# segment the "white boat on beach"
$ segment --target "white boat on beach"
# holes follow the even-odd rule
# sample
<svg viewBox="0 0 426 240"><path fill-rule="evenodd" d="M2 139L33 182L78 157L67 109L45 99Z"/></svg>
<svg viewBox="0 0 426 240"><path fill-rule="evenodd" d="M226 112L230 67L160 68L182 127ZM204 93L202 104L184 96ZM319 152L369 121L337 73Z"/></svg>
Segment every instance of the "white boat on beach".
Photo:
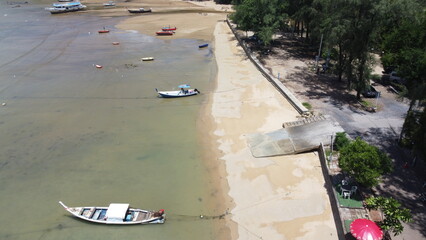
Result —
<svg viewBox="0 0 426 240"><path fill-rule="evenodd" d="M158 89L155 89L159 96L165 98L174 98L183 97L192 96L196 95L200 93L196 88L194 89L189 89L190 87L190 85L186 84L179 86L180 90L168 91L158 91Z"/></svg>
<svg viewBox="0 0 426 240"><path fill-rule="evenodd" d="M86 6L77 1L72 1L74 2L53 3L52 6L53 7L45 8L45 10L50 11L51 14L55 14L62 13L77 11L82 10L86 8Z"/></svg>
<svg viewBox="0 0 426 240"><path fill-rule="evenodd" d="M103 3L103 6L106 7L115 7L116 5L114 1L108 1L107 3Z"/></svg>
<svg viewBox="0 0 426 240"><path fill-rule="evenodd" d="M158 211L154 211L138 209L130 207L128 203L112 203L107 207L68 207L60 201L58 202L70 213L76 217L91 222L105 224L127 225L138 224L150 224L165 223L165 214L163 209Z"/></svg>

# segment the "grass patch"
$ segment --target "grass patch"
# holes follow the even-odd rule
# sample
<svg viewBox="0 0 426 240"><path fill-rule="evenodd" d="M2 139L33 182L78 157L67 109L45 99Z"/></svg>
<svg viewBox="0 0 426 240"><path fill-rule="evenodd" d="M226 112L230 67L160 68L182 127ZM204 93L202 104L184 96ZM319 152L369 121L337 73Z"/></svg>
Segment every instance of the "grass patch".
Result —
<svg viewBox="0 0 426 240"><path fill-rule="evenodd" d="M350 227L351 223L355 220L344 220L344 222L345 232L350 233Z"/></svg>
<svg viewBox="0 0 426 240"><path fill-rule="evenodd" d="M312 108L312 105L307 102L304 102L301 104L309 110L313 109Z"/></svg>
<svg viewBox="0 0 426 240"><path fill-rule="evenodd" d="M349 198L344 198L341 192L341 188L339 183L338 185L335 185L336 196L340 206L342 207L357 208L363 208L363 202L362 204L363 199L359 193L358 191Z"/></svg>
<svg viewBox="0 0 426 240"><path fill-rule="evenodd" d="M373 107L373 104L370 102L365 100L361 100L361 102L360 102L362 106L367 107Z"/></svg>

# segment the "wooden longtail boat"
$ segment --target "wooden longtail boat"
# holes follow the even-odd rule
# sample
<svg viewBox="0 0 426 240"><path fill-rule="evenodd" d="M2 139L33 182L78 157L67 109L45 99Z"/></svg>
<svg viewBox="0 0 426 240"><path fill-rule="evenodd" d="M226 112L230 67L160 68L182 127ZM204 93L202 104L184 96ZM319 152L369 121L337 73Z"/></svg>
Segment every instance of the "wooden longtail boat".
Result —
<svg viewBox="0 0 426 240"><path fill-rule="evenodd" d="M145 210L129 207L129 204L125 203L112 203L107 207L68 207L60 201L58 202L70 213L76 217L90 222L105 224L127 225L136 224L144 224L165 223L165 214L163 209L156 211Z"/></svg>

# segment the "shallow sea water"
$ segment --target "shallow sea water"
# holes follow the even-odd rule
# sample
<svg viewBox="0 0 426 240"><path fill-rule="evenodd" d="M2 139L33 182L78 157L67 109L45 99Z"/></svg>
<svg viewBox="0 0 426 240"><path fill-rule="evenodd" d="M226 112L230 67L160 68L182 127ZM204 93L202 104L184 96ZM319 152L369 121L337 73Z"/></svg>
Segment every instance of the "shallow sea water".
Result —
<svg viewBox="0 0 426 240"><path fill-rule="evenodd" d="M0 106L0 222L0 239L186 239L216 239L215 221L198 219L199 214L208 216L218 214L210 206L212 188L207 170L202 161L195 125L197 117L207 98L206 94L182 99L159 99L154 89L170 90L183 83L189 83L203 93L212 88L216 72L213 54L210 49L198 50L201 41L193 39L169 40L165 37L160 39L130 31L113 28L122 18L102 18L83 13L51 15L40 6L30 4L15 8L2 3L0 9L0 102L5 102L7 106ZM92 224L74 219L58 203L59 199L69 206L105 206L112 202L123 202L145 209L166 209L167 219L164 225L136 226L123 227ZM141 62L140 58L150 56L156 59L151 62ZM96 33L105 26L112 31L107 34ZM103 65L103 69L96 69L95 64ZM121 43L117 46L111 45L114 40Z"/></svg>

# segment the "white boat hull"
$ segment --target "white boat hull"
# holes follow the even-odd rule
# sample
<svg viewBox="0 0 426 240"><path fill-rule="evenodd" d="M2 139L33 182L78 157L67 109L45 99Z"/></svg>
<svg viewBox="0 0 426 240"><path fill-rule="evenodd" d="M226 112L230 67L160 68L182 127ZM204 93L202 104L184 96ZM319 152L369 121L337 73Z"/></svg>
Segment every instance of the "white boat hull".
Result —
<svg viewBox="0 0 426 240"><path fill-rule="evenodd" d="M182 97L193 96L199 94L199 91L196 89L189 89L187 90L183 90L185 91L180 90L176 91L158 91L157 89L157 93L158 93L160 97L167 98L175 98Z"/></svg>
<svg viewBox="0 0 426 240"><path fill-rule="evenodd" d="M50 12L52 14L56 14L70 12L79 11L85 9L86 7L85 5L79 4L79 5L57 4L57 5L52 7L46 8L44 9Z"/></svg>
<svg viewBox="0 0 426 240"><path fill-rule="evenodd" d="M165 222L165 217L164 210L156 211L145 210L128 207L128 204L112 204L108 207L68 207L60 201L58 202L70 213L76 217L90 222L104 224L126 225L145 224L157 224ZM112 211L112 205L121 205L125 207L122 217L114 217L108 214Z"/></svg>

